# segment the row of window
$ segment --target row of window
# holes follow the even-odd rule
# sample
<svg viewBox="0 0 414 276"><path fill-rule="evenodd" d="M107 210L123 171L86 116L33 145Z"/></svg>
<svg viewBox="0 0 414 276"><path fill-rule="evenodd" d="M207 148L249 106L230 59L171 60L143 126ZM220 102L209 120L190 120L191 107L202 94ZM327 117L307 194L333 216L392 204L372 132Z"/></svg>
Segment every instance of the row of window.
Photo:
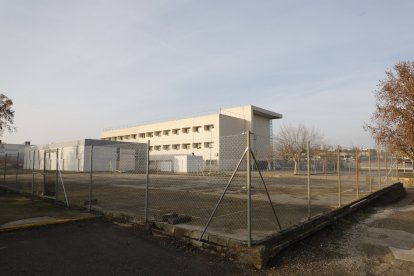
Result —
<svg viewBox="0 0 414 276"><path fill-rule="evenodd" d="M193 149L201 149L203 145L205 149L206 148L213 148L213 142L206 142L202 143L186 143L182 144L162 145L158 145L150 146L149 150L151 151L155 150L156 151L167 150L167 151L172 149L173 150L177 150L184 149L188 150L192 148Z"/></svg>
<svg viewBox="0 0 414 276"><path fill-rule="evenodd" d="M105 138L104 140L118 141L134 139L141 138L149 138L154 137L169 136L170 134L175 135L179 135L180 133L189 134L191 130L194 133L200 133L203 127L204 131L208 131L211 132L214 127L214 125L210 124L209 125L199 126L188 127L163 130L147 132L143 132L141 133L128 135L111 137Z"/></svg>

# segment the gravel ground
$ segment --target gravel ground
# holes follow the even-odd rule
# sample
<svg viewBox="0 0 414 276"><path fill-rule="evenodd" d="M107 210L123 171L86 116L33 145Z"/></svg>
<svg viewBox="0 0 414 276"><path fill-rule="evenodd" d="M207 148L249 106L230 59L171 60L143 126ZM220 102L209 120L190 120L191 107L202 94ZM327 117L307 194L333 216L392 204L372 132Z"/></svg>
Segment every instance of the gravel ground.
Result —
<svg viewBox="0 0 414 276"><path fill-rule="evenodd" d="M414 190L407 190L407 196L399 202L389 206L368 208L342 219L336 224L327 228L287 249L269 263L268 267L263 271L269 275L414 275Z"/></svg>

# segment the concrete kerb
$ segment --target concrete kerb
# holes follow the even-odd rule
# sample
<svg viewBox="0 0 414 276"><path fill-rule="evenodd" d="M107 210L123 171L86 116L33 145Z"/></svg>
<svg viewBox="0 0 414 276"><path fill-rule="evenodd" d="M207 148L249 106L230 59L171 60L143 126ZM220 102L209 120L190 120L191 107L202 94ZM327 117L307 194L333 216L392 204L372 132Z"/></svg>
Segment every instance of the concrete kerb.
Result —
<svg viewBox="0 0 414 276"><path fill-rule="evenodd" d="M56 225L68 223L90 220L94 220L97 218L93 217L81 217L83 218L78 218L58 219L51 218L47 221L45 221L37 223L35 223L37 222L20 225L12 226L0 227L0 233L2 232L6 232L19 230L32 228L39 227L43 227L52 225Z"/></svg>

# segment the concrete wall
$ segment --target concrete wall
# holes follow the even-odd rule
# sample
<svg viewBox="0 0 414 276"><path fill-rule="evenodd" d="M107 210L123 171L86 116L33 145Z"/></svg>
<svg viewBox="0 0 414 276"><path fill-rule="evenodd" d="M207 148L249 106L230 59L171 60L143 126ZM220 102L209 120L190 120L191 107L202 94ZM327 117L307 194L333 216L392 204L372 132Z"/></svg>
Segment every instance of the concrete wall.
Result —
<svg viewBox="0 0 414 276"><path fill-rule="evenodd" d="M232 117L225 115L221 115L220 126L219 158L219 170L233 170L237 164L243 153L246 147L246 136L242 134L246 131L245 127L245 123L243 119Z"/></svg>
<svg viewBox="0 0 414 276"><path fill-rule="evenodd" d="M254 136L252 142L252 148L254 152L257 159L261 161L267 160L271 161L271 154L272 148L270 138L270 134L269 119L255 114L253 116L253 130Z"/></svg>

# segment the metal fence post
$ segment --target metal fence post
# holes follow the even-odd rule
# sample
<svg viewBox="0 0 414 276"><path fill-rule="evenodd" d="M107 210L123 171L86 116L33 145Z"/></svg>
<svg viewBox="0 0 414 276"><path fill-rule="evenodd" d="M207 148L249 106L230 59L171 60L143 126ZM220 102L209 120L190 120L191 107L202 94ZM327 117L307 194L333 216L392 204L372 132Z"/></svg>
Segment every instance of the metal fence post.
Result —
<svg viewBox="0 0 414 276"><path fill-rule="evenodd" d="M399 171L398 162L398 157L395 157L396 163L396 179L397 181L395 182L399 182L399 174L398 169Z"/></svg>
<svg viewBox="0 0 414 276"><path fill-rule="evenodd" d="M247 197L248 195L247 202L247 223L248 237L247 244L248 242L248 247L251 247L251 196L251 141L250 137L251 133L249 129L246 133L247 151L246 159L247 161Z"/></svg>
<svg viewBox="0 0 414 276"><path fill-rule="evenodd" d="M312 218L311 217L311 198L310 181L310 141L308 141L307 144L307 184L308 208L308 219Z"/></svg>
<svg viewBox="0 0 414 276"><path fill-rule="evenodd" d="M356 191L357 199L359 199L359 168L358 155L359 151L358 153L358 148L356 148L355 152L355 156L356 172Z"/></svg>
<svg viewBox="0 0 414 276"><path fill-rule="evenodd" d="M34 149L33 154L33 155L32 159L33 157L32 168L32 188L31 186L32 194L32 199L34 195L34 189L35 173L35 156L36 151Z"/></svg>
<svg viewBox="0 0 414 276"><path fill-rule="evenodd" d="M19 163L19 152L17 153L16 164L16 188L18 184L18 177Z"/></svg>
<svg viewBox="0 0 414 276"><path fill-rule="evenodd" d="M46 150L44 150L44 157L43 164L44 162L43 167L43 186L45 189L46 183Z"/></svg>
<svg viewBox="0 0 414 276"><path fill-rule="evenodd" d="M388 159L388 154L385 150L385 174L386 178L385 182L385 186L387 186L388 182L388 162L387 157Z"/></svg>
<svg viewBox="0 0 414 276"><path fill-rule="evenodd" d="M369 181L370 193L372 193L372 178L371 163L371 151L369 148L368 152L369 164Z"/></svg>
<svg viewBox="0 0 414 276"><path fill-rule="evenodd" d="M58 164L58 160L59 150L57 147L56 152L56 160L55 164L56 168L54 169L56 169L55 178L55 200L58 201L58 191L59 187L58 183L59 179Z"/></svg>
<svg viewBox="0 0 414 276"><path fill-rule="evenodd" d="M338 181L338 207L341 207L341 183L340 166L340 147L338 144L337 153L337 165Z"/></svg>
<svg viewBox="0 0 414 276"><path fill-rule="evenodd" d="M89 204L88 208L89 212L91 211L92 207L92 201L93 183L93 150L94 146L92 145L91 144L90 155L90 177L89 194Z"/></svg>
<svg viewBox="0 0 414 276"><path fill-rule="evenodd" d="M144 218L146 224L148 220L148 207L149 185L149 160L150 144L150 140L148 140L147 145L147 151L146 170L146 177L145 196L145 201Z"/></svg>
<svg viewBox="0 0 414 276"><path fill-rule="evenodd" d="M324 169L325 179L327 182L327 153L325 149L324 153L325 157L324 155Z"/></svg>
<svg viewBox="0 0 414 276"><path fill-rule="evenodd" d="M377 150L378 166L378 170L379 184L379 188L381 188L381 161L380 163L381 155L381 151L379 150Z"/></svg>
<svg viewBox="0 0 414 276"><path fill-rule="evenodd" d="M4 184L6 184L6 179L7 165L7 153L5 154L5 158L4 173Z"/></svg>

